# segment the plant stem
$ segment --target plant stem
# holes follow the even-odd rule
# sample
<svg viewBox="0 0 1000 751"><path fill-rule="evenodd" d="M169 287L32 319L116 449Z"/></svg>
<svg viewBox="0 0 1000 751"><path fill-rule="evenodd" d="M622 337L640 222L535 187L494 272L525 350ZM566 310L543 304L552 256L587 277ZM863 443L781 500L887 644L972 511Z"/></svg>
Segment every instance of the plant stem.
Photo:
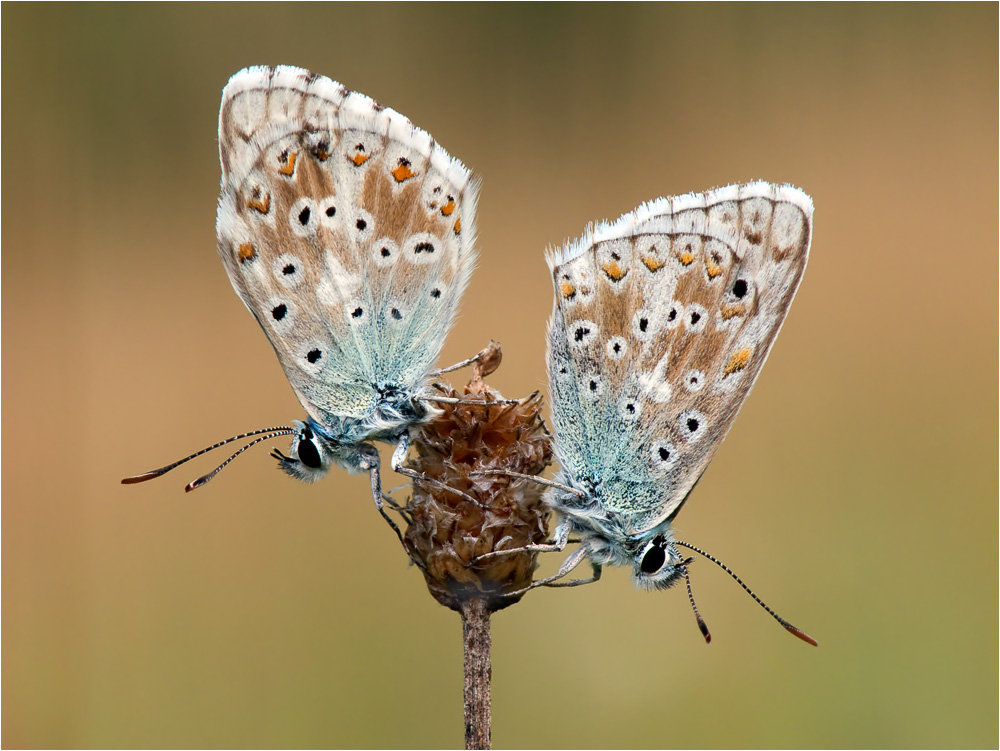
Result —
<svg viewBox="0 0 1000 751"><path fill-rule="evenodd" d="M470 598L461 604L462 611L464 648L464 693L465 749L491 749L491 658L490 612L485 598Z"/></svg>

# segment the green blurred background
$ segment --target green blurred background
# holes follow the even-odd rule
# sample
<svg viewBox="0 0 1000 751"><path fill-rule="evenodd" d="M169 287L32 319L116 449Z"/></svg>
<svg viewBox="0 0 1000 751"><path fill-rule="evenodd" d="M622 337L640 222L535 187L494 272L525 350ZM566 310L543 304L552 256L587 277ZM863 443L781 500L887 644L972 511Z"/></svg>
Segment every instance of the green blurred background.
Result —
<svg viewBox="0 0 1000 751"><path fill-rule="evenodd" d="M5 5L2 39L3 193L3 726L2 746L458 747L462 744L460 619L434 602L370 503L365 479L336 473L314 487L291 482L261 448L194 495L183 484L214 465L209 459L145 486L121 487L120 477L161 465L224 436L303 415L264 337L232 291L215 251L218 104L227 77L245 65L289 63L323 73L408 115L481 176L480 264L441 359L453 362L498 339L506 360L490 382L509 396L544 388L544 328L552 297L542 250L652 198L758 178L796 183L815 198L813 254L795 305L753 395L678 523L682 537L719 555L785 617L820 639L816 650L786 634L721 572L702 560L695 565L695 592L715 639L704 645L682 591L638 593L619 569L591 588L538 592L494 618L494 742L501 747L996 747L998 740L997 414L998 144L998 6L510 5L14 5Z"/></svg>

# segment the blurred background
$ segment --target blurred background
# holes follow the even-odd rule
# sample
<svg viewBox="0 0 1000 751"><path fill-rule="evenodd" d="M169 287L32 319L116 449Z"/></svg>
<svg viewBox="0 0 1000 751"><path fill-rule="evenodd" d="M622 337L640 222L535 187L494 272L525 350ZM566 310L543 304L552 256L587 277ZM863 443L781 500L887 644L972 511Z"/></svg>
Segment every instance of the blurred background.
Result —
<svg viewBox="0 0 1000 751"><path fill-rule="evenodd" d="M14 5L3 28L3 424L3 747L459 747L463 739L460 618L436 604L371 504L365 479L336 472L314 487L289 481L260 447L198 493L184 494L183 484L213 467L212 456L147 485L122 487L121 477L156 467L238 432L303 416L261 331L233 292L215 252L218 105L227 77L248 64L295 64L329 76L407 115L481 176L479 265L440 362L453 363L497 338L506 358L489 382L510 397L544 389L544 329L552 299L543 248L579 235L589 220L617 217L647 199L760 178L797 184L817 205L812 253L803 285L755 391L677 524L681 537L720 556L781 614L820 640L816 650L787 635L710 562L694 564L694 592L715 639L704 645L683 592L639 593L620 569L589 588L536 592L494 618L493 740L498 747L993 747L998 744L998 324L998 11L996 5L554 5Z"/></svg>

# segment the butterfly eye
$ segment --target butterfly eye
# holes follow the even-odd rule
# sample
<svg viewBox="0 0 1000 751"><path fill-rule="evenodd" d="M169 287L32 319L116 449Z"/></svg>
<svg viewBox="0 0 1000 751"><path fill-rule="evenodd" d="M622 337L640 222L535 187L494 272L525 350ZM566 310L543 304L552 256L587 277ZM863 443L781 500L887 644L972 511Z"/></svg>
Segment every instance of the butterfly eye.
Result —
<svg viewBox="0 0 1000 751"><path fill-rule="evenodd" d="M300 441L297 448L298 458L305 466L313 469L317 469L321 468L322 464L318 450L312 441Z"/></svg>
<svg viewBox="0 0 1000 751"><path fill-rule="evenodd" d="M305 428L300 435L300 439L297 445L296 450L299 460L307 467L314 469L318 469L322 467L322 461L311 430Z"/></svg>
<svg viewBox="0 0 1000 751"><path fill-rule="evenodd" d="M658 536L647 545L640 564L640 573L647 575L653 575L660 571L663 567L667 560L667 555L663 538Z"/></svg>

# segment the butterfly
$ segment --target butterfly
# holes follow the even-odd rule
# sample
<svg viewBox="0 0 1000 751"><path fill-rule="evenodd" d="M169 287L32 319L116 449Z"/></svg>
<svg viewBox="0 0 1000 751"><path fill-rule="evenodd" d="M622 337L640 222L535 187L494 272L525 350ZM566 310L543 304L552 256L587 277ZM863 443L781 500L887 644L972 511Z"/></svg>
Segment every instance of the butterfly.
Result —
<svg viewBox="0 0 1000 751"><path fill-rule="evenodd" d="M260 435L213 472L189 484L188 490L201 486L250 445L281 435L293 436L288 456L275 451L281 469L294 478L312 483L334 466L371 474L374 501L382 512L379 457L372 441L396 443L392 466L403 474L409 427L427 417L435 402L449 401L429 392L431 378L452 368L431 372L475 263L475 213L478 185L467 168L402 115L327 78L295 67L250 67L233 75L223 92L218 126L222 176L217 218L218 253L237 294L261 326L307 416L305 420L236 436L176 463L122 482L149 480L213 448L238 439Z"/></svg>
<svg viewBox="0 0 1000 751"><path fill-rule="evenodd" d="M590 227L580 239L546 254L556 298L548 328L547 364L558 470L546 498L560 520L553 544L532 549L563 550L572 535L582 543L554 575L533 584L565 586L597 580L604 565L629 566L638 587L663 590L687 576L687 563L677 546L690 547L731 571L699 548L674 540L671 524L723 441L754 384L789 309L804 272L810 243L813 206L810 197L794 187L758 182L647 202L614 222ZM555 583L587 558L593 567L593 578ZM808 641L815 642L776 615L744 585L749 593L789 630Z"/></svg>

